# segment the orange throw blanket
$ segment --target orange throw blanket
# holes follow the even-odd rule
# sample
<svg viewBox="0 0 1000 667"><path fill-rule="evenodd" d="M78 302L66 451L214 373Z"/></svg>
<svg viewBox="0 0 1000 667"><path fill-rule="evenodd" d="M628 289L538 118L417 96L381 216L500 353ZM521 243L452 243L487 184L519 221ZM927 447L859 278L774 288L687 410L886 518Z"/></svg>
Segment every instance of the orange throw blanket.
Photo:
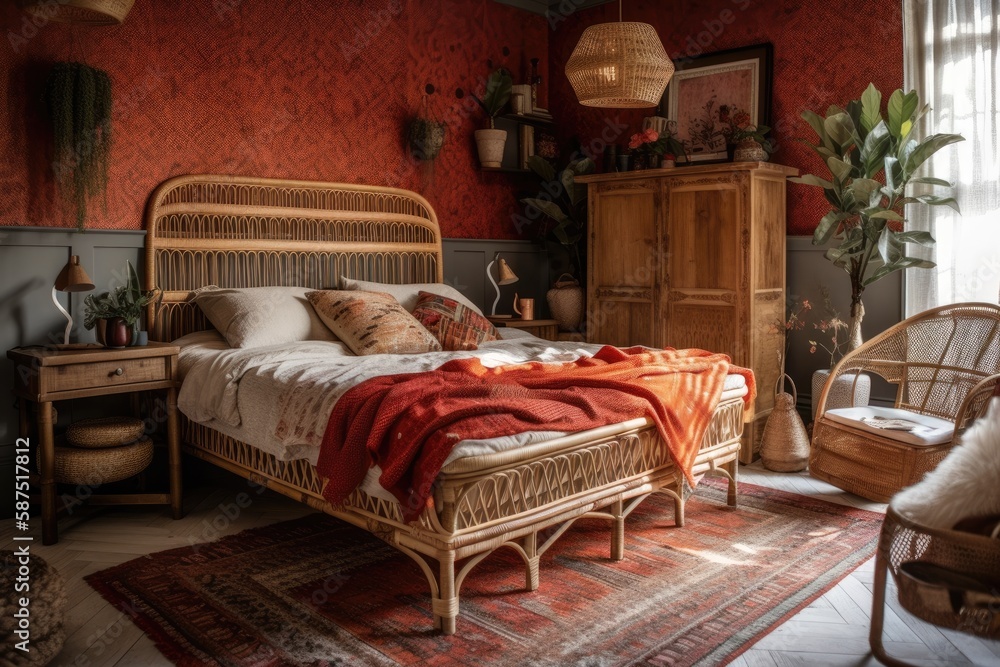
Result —
<svg viewBox="0 0 1000 667"><path fill-rule="evenodd" d="M750 405L755 394L752 371L731 367L729 356L697 350L650 350L643 348L620 349L606 346L593 357L562 364L529 363L488 369L474 358L451 361L434 371L378 377L357 385L338 400L330 417L316 467L328 480L322 495L333 504L341 503L358 487L373 464L381 466L380 484L400 499L406 521L415 520L426 504L436 477L455 444L465 439L486 439L532 431L580 431L643 417L652 419L675 462L693 485L691 470L707 426L720 399L728 372L744 374L749 391L745 402Z"/></svg>

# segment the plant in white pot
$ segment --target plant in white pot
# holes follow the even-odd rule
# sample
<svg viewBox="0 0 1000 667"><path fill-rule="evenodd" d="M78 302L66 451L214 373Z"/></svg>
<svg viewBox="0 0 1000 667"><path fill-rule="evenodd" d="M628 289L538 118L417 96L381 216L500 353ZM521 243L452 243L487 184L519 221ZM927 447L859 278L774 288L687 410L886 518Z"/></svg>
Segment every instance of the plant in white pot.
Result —
<svg viewBox="0 0 1000 667"><path fill-rule="evenodd" d="M510 100L512 88L512 78L509 72L503 68L498 68L487 78L485 91L481 98L475 95L471 95L487 115L489 122L490 128L476 130L475 135L480 162L483 167L497 168L501 166L507 135L506 130L495 129L495 117L500 113Z"/></svg>
<svg viewBox="0 0 1000 667"><path fill-rule="evenodd" d="M814 234L813 245L824 245L833 240L840 242L827 250L825 257L848 274L851 286L851 302L848 349L853 350L862 343L861 325L864 315L862 296L867 287L895 271L913 267L930 268L935 266L934 262L907 255L906 244L932 245L935 239L926 231L903 231L905 205L949 206L957 211L959 206L953 197L925 193L932 187L953 187L945 180L917 176L918 169L937 151L964 138L954 134L934 134L919 141L913 136L914 127L929 107L920 105L917 93L896 90L889 98L885 117L882 111L882 94L870 84L859 100L852 101L844 108L830 106L825 117L810 111L801 114L820 139L813 147L823 160L830 176L805 175L792 181L821 188L832 208L821 220ZM919 185L923 190L916 192L910 185Z"/></svg>

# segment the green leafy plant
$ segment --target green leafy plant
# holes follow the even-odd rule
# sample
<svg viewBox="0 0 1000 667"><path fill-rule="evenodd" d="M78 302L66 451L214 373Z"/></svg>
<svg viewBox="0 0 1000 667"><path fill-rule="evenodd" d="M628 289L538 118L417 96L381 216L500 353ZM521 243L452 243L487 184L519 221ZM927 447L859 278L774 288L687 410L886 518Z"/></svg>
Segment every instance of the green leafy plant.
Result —
<svg viewBox="0 0 1000 667"><path fill-rule="evenodd" d="M955 134L934 134L919 141L912 136L914 128L929 107L921 106L917 93L897 90L888 98L886 116L882 112L882 94L870 84L859 100L852 101L844 108L830 106L825 117L808 110L802 115L820 139L817 145L810 144L823 160L830 176L809 174L790 180L822 189L831 209L820 221L813 238L813 245L825 245L832 240L838 242L825 253L825 257L848 274L851 284L850 350L861 344L861 323L864 317L863 294L867 287L893 272L907 268L932 268L935 263L907 255L906 244L933 245L935 241L928 232L903 230L905 205L946 206L960 210L954 197L915 193L907 189L912 185L952 188L952 184L944 180L917 176L918 170L935 152L964 138Z"/></svg>
<svg viewBox="0 0 1000 667"><path fill-rule="evenodd" d="M770 132L771 128L765 125L752 125L750 114L734 106L722 105L719 109L719 118L723 126L721 132L726 137L727 143L736 145L747 139L751 139L761 145L768 154L774 153L774 146L766 135Z"/></svg>
<svg viewBox="0 0 1000 667"><path fill-rule="evenodd" d="M104 193L107 185L109 157L112 138L111 127L112 92L110 79L106 72L78 63L72 62L54 64L46 83L44 96L54 140L53 170L58 187L63 196L73 204L78 228L82 229L85 224L89 200Z"/></svg>
<svg viewBox="0 0 1000 667"><path fill-rule="evenodd" d="M98 295L89 295L84 299L85 313L84 325L87 330L92 330L100 319L122 318L128 327L135 327L141 318L143 312L147 306L158 301L163 294L157 289L146 291L141 289L139 280L135 270L129 261L126 261L126 284L117 287L110 291L106 291Z"/></svg>
<svg viewBox="0 0 1000 667"><path fill-rule="evenodd" d="M507 104L511 96L513 82L510 72L503 68L499 68L490 74L486 82L485 92L481 98L473 94L473 99L477 102L489 119L490 129L494 129L494 120Z"/></svg>
<svg viewBox="0 0 1000 667"><path fill-rule="evenodd" d="M586 232L587 210L587 187L575 183L576 176L592 173L594 169L594 162L588 158L581 158L570 161L565 168L559 171L546 160L538 156L533 156L528 159L528 165L531 170L540 180L540 191L537 197L525 198L520 201L541 213L554 223L543 228L543 236L552 235L568 252L577 276L582 276L583 260L581 249L581 242Z"/></svg>
<svg viewBox="0 0 1000 667"><path fill-rule="evenodd" d="M421 117L415 117L408 126L407 136L408 142L411 149L411 154L415 159L431 161L436 158L444 144L447 125L443 122Z"/></svg>

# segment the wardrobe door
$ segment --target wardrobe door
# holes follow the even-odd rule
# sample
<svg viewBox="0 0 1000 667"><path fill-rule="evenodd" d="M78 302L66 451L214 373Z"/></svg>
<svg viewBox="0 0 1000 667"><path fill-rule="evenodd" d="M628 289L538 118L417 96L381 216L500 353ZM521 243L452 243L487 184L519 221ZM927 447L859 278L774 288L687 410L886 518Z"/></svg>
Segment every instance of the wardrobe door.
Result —
<svg viewBox="0 0 1000 667"><path fill-rule="evenodd" d="M729 172L695 177L674 177L667 180L665 189L668 242L668 289L665 295L666 335L660 344L680 349L693 347L730 354L735 363L747 363L746 335L742 328L745 286L741 286L746 258L741 250L744 195L741 180Z"/></svg>
<svg viewBox="0 0 1000 667"><path fill-rule="evenodd" d="M656 304L659 292L657 281L663 256L661 238L659 182L653 178L616 183L602 183L591 187L589 211L588 341L619 346L643 345L654 346L657 342Z"/></svg>

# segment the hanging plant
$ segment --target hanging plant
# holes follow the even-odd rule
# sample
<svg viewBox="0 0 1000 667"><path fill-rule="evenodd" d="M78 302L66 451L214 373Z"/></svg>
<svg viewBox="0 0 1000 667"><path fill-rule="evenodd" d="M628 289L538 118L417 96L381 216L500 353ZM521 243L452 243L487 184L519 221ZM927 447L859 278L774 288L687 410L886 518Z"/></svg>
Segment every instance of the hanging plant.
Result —
<svg viewBox="0 0 1000 667"><path fill-rule="evenodd" d="M52 128L54 143L53 169L56 182L62 195L74 208L78 228L83 229L86 218L89 199L104 194L108 180L108 162L112 137L111 130L111 83L107 73L80 63L56 63L50 73L45 87L45 102Z"/></svg>
<svg viewBox="0 0 1000 667"><path fill-rule="evenodd" d="M411 120L408 130L408 139L412 155L415 159L428 161L434 160L442 148L445 140L446 124L442 122L420 117Z"/></svg>

